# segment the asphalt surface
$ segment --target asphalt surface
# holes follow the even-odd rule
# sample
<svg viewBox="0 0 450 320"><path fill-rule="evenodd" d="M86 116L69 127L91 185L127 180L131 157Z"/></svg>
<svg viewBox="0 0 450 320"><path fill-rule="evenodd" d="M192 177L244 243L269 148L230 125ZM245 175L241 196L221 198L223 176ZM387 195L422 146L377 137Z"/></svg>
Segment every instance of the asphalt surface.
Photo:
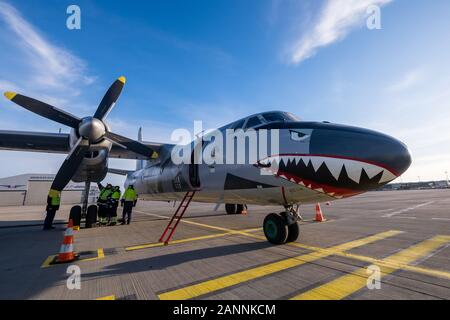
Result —
<svg viewBox="0 0 450 320"><path fill-rule="evenodd" d="M172 204L155 202L141 202L135 210L132 225L84 229L75 232L75 250L81 254L80 260L74 263L81 270L81 288L70 290L67 285L69 265L48 265L53 256L58 253L63 238L64 224L68 217L69 207L64 207L59 211L57 229L44 232L39 225L43 215L43 207L0 207L0 299L276 299L450 299L450 190L420 190L416 191L375 192L321 206L328 222L314 223L314 206L301 207L303 218L298 241L289 245L273 246L266 241L261 228L264 217L269 213L282 211L277 207L249 207L248 215L226 215L222 207L214 211L215 205L192 203L168 247L158 244L158 240L175 209Z"/></svg>

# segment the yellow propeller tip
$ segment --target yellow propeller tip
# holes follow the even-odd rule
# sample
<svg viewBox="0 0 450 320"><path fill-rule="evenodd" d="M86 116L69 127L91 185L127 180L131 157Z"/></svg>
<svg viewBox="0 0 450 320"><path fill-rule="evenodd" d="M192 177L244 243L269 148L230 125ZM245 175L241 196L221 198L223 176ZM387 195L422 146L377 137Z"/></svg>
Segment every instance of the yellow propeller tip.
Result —
<svg viewBox="0 0 450 320"><path fill-rule="evenodd" d="M152 159L156 159L160 156L159 155L158 153L154 151L151 156Z"/></svg>
<svg viewBox="0 0 450 320"><path fill-rule="evenodd" d="M122 82L124 85L126 82L126 78L123 76L119 77L118 80Z"/></svg>
<svg viewBox="0 0 450 320"><path fill-rule="evenodd" d="M17 94L13 92L5 92L4 95L8 100L10 100L14 99L14 98Z"/></svg>

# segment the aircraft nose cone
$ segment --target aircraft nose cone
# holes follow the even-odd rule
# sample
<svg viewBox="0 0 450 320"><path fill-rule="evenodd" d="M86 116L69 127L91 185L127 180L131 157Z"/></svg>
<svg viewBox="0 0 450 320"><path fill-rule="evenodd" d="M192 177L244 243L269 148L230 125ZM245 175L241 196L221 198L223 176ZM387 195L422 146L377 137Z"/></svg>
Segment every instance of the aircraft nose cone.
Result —
<svg viewBox="0 0 450 320"><path fill-rule="evenodd" d="M381 133L361 128L325 123L300 123L294 128L304 134L305 139L299 139L299 135L292 135L293 130L289 130L291 143L284 145L279 155L271 156L257 163L262 170L276 175L291 182L313 190L338 199L377 189L395 179L407 170L411 163L411 155L406 145L394 138Z"/></svg>
<svg viewBox="0 0 450 320"><path fill-rule="evenodd" d="M312 154L328 155L350 160L346 165L347 174L351 171L352 164L356 167L364 163L362 167L371 181L370 188L390 182L405 172L411 164L411 155L406 145L392 137L378 132L360 128L341 126L335 126L331 125L330 128L315 130L312 136L310 150ZM377 173L377 168L381 168L385 171L377 183L375 184L375 178L372 179L372 175ZM359 174L359 167L356 169Z"/></svg>
<svg viewBox="0 0 450 320"><path fill-rule="evenodd" d="M380 146L381 151L383 154L384 158L382 161L393 168L396 172L395 173L399 176L405 172L410 166L412 162L412 158L409 150L406 145L396 139L390 138L393 139L389 142L385 151L383 151L383 146Z"/></svg>

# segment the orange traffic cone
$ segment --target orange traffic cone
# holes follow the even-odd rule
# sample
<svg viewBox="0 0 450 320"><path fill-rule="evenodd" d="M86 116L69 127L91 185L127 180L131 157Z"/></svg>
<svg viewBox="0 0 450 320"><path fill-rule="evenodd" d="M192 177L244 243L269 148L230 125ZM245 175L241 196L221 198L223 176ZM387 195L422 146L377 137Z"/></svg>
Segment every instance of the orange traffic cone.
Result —
<svg viewBox="0 0 450 320"><path fill-rule="evenodd" d="M79 256L74 253L74 249L73 242L74 244L73 227L73 222L70 218L67 229L65 231L63 243L62 243L58 257L56 262L59 263L64 263L71 262L77 259L78 257Z"/></svg>
<svg viewBox="0 0 450 320"><path fill-rule="evenodd" d="M318 222L323 222L327 220L324 217L319 203L317 203L316 206L316 214L315 221Z"/></svg>

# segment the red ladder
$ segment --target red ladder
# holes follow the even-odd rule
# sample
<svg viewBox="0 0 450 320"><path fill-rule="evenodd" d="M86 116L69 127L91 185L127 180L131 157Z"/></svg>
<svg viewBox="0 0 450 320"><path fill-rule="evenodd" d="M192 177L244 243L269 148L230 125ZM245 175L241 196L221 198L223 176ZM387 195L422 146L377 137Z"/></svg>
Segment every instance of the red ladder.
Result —
<svg viewBox="0 0 450 320"><path fill-rule="evenodd" d="M184 214L191 201L194 196L196 191L188 191L185 195L183 199L177 209L163 233L159 240L159 242L164 242L165 245L167 245L175 231L175 230ZM164 241L164 239L167 234L169 234L168 235ZM167 232L170 230L170 233Z"/></svg>

